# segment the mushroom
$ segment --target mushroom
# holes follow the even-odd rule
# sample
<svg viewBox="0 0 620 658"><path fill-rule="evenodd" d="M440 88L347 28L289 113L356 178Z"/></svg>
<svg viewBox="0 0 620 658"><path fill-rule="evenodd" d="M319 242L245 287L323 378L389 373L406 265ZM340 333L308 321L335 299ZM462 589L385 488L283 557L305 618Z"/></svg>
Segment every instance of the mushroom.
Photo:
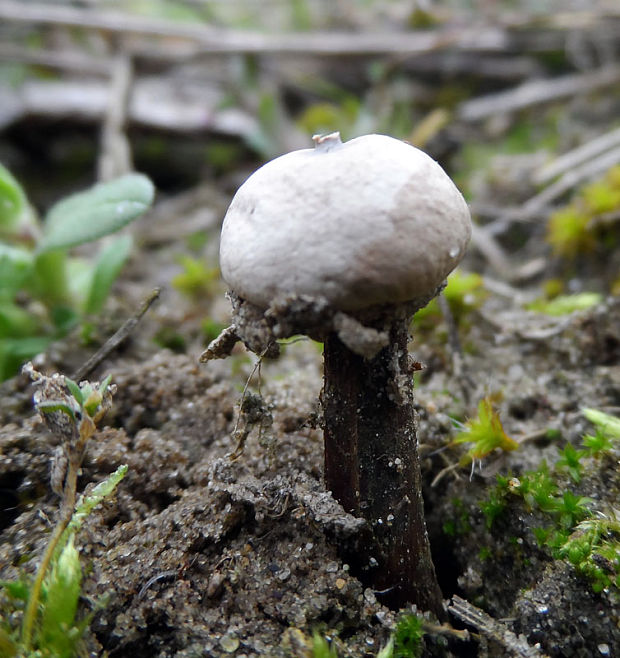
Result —
<svg viewBox="0 0 620 658"><path fill-rule="evenodd" d="M274 356L278 351L278 339L301 333L324 342L324 385L321 397L323 410L326 487L348 512L366 518L368 531L365 549L357 553L357 570L374 589L385 593L385 602L395 606L412 603L443 618L445 614L433 564L424 520L413 396L413 363L407 352L411 316L441 291L447 276L462 259L472 231L467 203L443 169L425 153L399 140L384 135L367 135L342 143L338 133L314 137L315 148L288 153L264 165L246 180L233 198L221 229L220 264L233 306L233 324L208 346L201 360L225 356L239 339L256 354Z"/></svg>

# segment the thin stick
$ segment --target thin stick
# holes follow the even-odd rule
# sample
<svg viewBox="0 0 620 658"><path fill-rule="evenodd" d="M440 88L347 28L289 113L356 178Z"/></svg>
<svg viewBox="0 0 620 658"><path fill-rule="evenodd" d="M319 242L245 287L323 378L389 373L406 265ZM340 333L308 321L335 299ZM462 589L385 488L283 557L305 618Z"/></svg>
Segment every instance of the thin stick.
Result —
<svg viewBox="0 0 620 658"><path fill-rule="evenodd" d="M534 172L532 179L535 184L543 184L548 182L554 178L571 170L577 166L596 157L612 148L620 145L620 127L601 135L563 154Z"/></svg>
<svg viewBox="0 0 620 658"><path fill-rule="evenodd" d="M528 644L522 636L518 637L503 624L472 604L456 595L453 595L451 604L448 609L457 619L475 628L481 633L498 643L504 650L504 655L516 658L539 658L545 655L536 648Z"/></svg>
<svg viewBox="0 0 620 658"><path fill-rule="evenodd" d="M589 180L620 162L620 145L586 162L580 166L570 170L560 178L524 203L522 207L525 218L538 215L542 208L546 207L583 182Z"/></svg>
<svg viewBox="0 0 620 658"><path fill-rule="evenodd" d="M98 180L105 181L126 174L132 170L131 148L126 133L126 128L133 73L131 58L125 54L119 54L114 59L113 63L108 106L103 122L101 136L101 150L98 165Z"/></svg>
<svg viewBox="0 0 620 658"><path fill-rule="evenodd" d="M66 49L61 50L41 49L33 50L32 48L12 43L1 43L0 48L0 60L16 61L52 69L56 69L83 74L91 74L109 77L112 63L106 58L92 56L80 50Z"/></svg>
<svg viewBox="0 0 620 658"><path fill-rule="evenodd" d="M510 43L505 30L491 26L475 26L469 28L461 25L432 31L419 30L400 33L361 33L326 31L277 34L266 34L255 31L230 30L189 23L178 23L115 12L3 0L0 4L0 18L6 21L47 24L95 29L111 33L127 35L131 34L182 40L193 42L193 52L186 49L186 55L202 53L261 53L335 55L401 54L406 53L413 54L424 53L451 48L476 51L505 51Z"/></svg>
<svg viewBox="0 0 620 658"><path fill-rule="evenodd" d="M593 91L616 84L620 79L620 66L610 66L593 71L582 74L573 74L550 79L539 79L527 82L511 90L479 97L462 103L459 108L457 115L459 119L466 121L479 121L498 114L510 113L530 107Z"/></svg>
<svg viewBox="0 0 620 658"><path fill-rule="evenodd" d="M137 313L126 321L104 344L95 354L88 359L86 363L82 366L73 374L71 378L78 382L82 380L88 375L116 349L133 331L141 319L152 305L159 297L161 292L161 288L155 288L143 302L141 307Z"/></svg>

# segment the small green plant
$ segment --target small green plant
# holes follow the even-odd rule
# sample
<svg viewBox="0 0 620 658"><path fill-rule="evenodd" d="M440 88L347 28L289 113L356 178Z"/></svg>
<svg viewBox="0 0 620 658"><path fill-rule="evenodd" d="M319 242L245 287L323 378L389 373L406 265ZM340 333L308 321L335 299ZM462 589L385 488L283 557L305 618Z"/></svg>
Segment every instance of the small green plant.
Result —
<svg viewBox="0 0 620 658"><path fill-rule="evenodd" d="M423 620L415 614L406 614L401 617L398 622L393 636L394 640L393 658L418 658L422 655L424 630L423 625Z"/></svg>
<svg viewBox="0 0 620 658"><path fill-rule="evenodd" d="M613 449L614 445L613 439L607 435L604 431L597 429L594 435L587 435L583 437L583 444L586 449L586 452L589 457L597 457L604 453L608 453Z"/></svg>
<svg viewBox="0 0 620 658"><path fill-rule="evenodd" d="M83 317L100 311L114 282L131 251L132 241L129 236L122 236L105 246L94 261L68 256L68 249L115 232L145 212L152 202L154 194L153 184L143 175L132 174L94 186L88 190L65 198L52 207L46 215L43 222L39 222L21 186L6 168L0 164L0 381L14 374L24 361L45 349L53 339L63 336Z"/></svg>
<svg viewBox="0 0 620 658"><path fill-rule="evenodd" d="M580 483L583 465L581 459L588 454L586 450L578 450L568 443L560 454L561 458L556 462L556 468L566 468L570 476L575 483Z"/></svg>
<svg viewBox="0 0 620 658"><path fill-rule="evenodd" d="M21 629L10 626L8 622L0 623L0 643L1 655L7 658L26 656L46 656L57 658L69 658L75 655L80 640L89 620L76 620L82 573L78 553L74 545L74 538L89 513L106 497L111 495L127 472L127 466L121 467L76 503L77 477L88 441L95 432L97 424L110 407L115 389L108 378L101 383L82 382L78 384L59 375L48 377L40 374L29 364L23 368L31 377L37 387L34 398L36 407L47 426L61 441L60 451L56 456L51 478L51 488L62 497L59 516L33 580L25 577L17 582L0 583L16 609L23 609ZM14 619L16 615L8 614L4 619Z"/></svg>
<svg viewBox="0 0 620 658"><path fill-rule="evenodd" d="M608 250L618 245L620 237L616 225L605 220L620 209L620 166L616 165L609 170L601 180L586 185L580 189L570 203L553 214L550 218L547 235L547 239L556 255L573 260L577 255L593 251L598 247Z"/></svg>
<svg viewBox="0 0 620 658"><path fill-rule="evenodd" d="M519 445L515 440L508 436L505 432L498 413L493 406L493 400L491 396L487 396L478 403L478 416L467 421L463 430L453 439L452 444L459 444L467 443L472 445L465 455L460 460L461 465L472 463L485 457L495 450L510 451L517 449Z"/></svg>
<svg viewBox="0 0 620 658"><path fill-rule="evenodd" d="M529 510L538 509L545 513L552 513L557 507L556 503L557 499L558 487L556 480L553 478L545 461L543 461L537 470L527 471L519 478L511 478L508 483L509 489L513 494L521 496Z"/></svg>

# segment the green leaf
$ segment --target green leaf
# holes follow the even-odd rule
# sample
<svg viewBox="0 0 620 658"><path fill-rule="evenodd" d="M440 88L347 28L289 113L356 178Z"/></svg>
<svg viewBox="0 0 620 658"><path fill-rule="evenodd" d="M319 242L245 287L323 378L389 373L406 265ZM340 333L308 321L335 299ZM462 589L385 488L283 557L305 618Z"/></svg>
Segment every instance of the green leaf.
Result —
<svg viewBox="0 0 620 658"><path fill-rule="evenodd" d="M103 396L108 388L112 380L112 375L108 375L99 386L99 392L103 398Z"/></svg>
<svg viewBox="0 0 620 658"><path fill-rule="evenodd" d="M71 379L65 376L65 383L70 392L74 398L78 403L81 407L83 404L83 396L82 391L77 383Z"/></svg>
<svg viewBox="0 0 620 658"><path fill-rule="evenodd" d="M36 254L34 262L34 275L29 287L29 291L42 302L49 309L58 305L71 306L70 292L67 286L67 260L66 253L59 250Z"/></svg>
<svg viewBox="0 0 620 658"><path fill-rule="evenodd" d="M570 295L562 295L550 300L537 300L526 305L526 309L552 316L558 316L567 315L577 311L581 311L586 310L600 303L603 298L601 294L593 292L583 292Z"/></svg>
<svg viewBox="0 0 620 658"><path fill-rule="evenodd" d="M131 236L121 236L102 250L96 264L84 310L84 314L96 314L101 310L113 284L130 254L133 242Z"/></svg>
<svg viewBox="0 0 620 658"><path fill-rule="evenodd" d="M73 409L68 405L60 401L44 401L37 404L37 410L44 414L60 412L65 413L71 420L75 422L75 415Z"/></svg>
<svg viewBox="0 0 620 658"><path fill-rule="evenodd" d="M63 536L65 540L68 535L78 531L84 521L95 507L107 497L113 493L120 482L125 476L128 470L128 465L122 465L102 482L97 485L89 495L80 497L70 523Z"/></svg>
<svg viewBox="0 0 620 658"><path fill-rule="evenodd" d="M19 183L5 166L0 163L0 233L10 233L18 224L23 213L27 211L28 204L25 193Z"/></svg>
<svg viewBox="0 0 620 658"><path fill-rule="evenodd" d="M71 537L60 554L50 573L46 588L47 594L43 607L40 630L38 634L38 644L40 648L45 648L50 655L62 657L74 655L74 650L77 639L76 634L71 632L74 626L81 586L82 573L78 553Z"/></svg>
<svg viewBox="0 0 620 658"><path fill-rule="evenodd" d="M88 190L73 195L57 203L48 213L45 220L44 235L40 245L40 251L66 248L95 240L105 235L115 232L145 212L152 203L154 196L154 186L146 176L139 174L129 174L114 180L97 184Z"/></svg>
<svg viewBox="0 0 620 658"><path fill-rule="evenodd" d="M608 437L614 439L620 439L620 418L611 415L592 408L586 408L582 410L583 415Z"/></svg>
<svg viewBox="0 0 620 658"><path fill-rule="evenodd" d="M25 249L0 243L0 292L6 293L12 296L18 291L24 282L32 272L34 261L32 253Z"/></svg>

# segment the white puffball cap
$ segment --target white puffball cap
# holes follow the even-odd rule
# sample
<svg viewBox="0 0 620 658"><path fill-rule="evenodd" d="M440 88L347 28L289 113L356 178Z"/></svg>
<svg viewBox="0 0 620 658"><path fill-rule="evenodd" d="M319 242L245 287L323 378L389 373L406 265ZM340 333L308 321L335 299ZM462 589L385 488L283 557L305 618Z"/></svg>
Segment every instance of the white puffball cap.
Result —
<svg viewBox="0 0 620 658"><path fill-rule="evenodd" d="M234 292L257 306L266 307L279 295L292 294L326 298L335 309L346 311L360 310L377 304L398 303L431 294L462 259L471 234L471 221L467 204L452 181L438 164L422 151L397 139L381 135L367 135L342 143L338 132L322 137L315 137L315 148L291 152L268 162L247 179L234 196L223 223L220 246L220 264L223 277Z"/></svg>

